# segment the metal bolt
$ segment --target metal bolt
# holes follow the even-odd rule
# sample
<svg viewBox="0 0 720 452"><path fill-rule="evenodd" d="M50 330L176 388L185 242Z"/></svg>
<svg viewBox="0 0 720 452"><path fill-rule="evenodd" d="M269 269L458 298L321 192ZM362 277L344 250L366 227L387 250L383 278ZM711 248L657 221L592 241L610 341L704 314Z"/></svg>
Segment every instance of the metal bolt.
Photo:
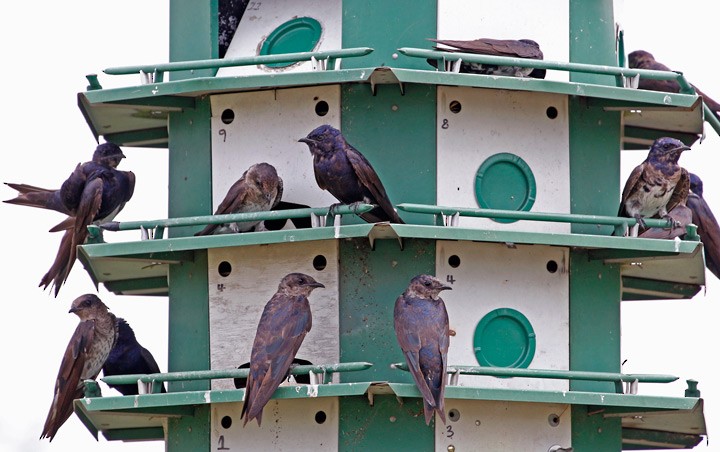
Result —
<svg viewBox="0 0 720 452"><path fill-rule="evenodd" d="M399 55L397 53L393 53L392 56L393 59L398 59Z"/></svg>

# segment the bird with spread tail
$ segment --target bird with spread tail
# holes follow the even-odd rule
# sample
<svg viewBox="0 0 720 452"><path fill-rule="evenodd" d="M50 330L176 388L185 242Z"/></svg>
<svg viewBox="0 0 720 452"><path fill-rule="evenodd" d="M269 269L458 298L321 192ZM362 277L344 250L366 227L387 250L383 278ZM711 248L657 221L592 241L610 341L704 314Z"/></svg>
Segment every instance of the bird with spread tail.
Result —
<svg viewBox="0 0 720 452"><path fill-rule="evenodd" d="M251 352L250 364L241 416L244 420L243 426L255 418L261 426L263 409L277 388L285 378L306 335L312 327L312 317L308 297L314 289L326 287L310 276L302 273L290 273L282 279L276 292L264 307L257 329Z"/></svg>
<svg viewBox="0 0 720 452"><path fill-rule="evenodd" d="M383 222L404 223L395 210L378 175L368 160L356 149L348 143L340 131L329 125L322 125L313 130L304 138L298 140L307 144L313 157L314 172L316 181L320 188L329 192L343 204L354 205L364 203L377 205L372 210L358 215L369 223Z"/></svg>
<svg viewBox="0 0 720 452"><path fill-rule="evenodd" d="M48 438L51 442L58 430L73 413L73 400L83 397L84 387L84 381L88 379L95 379L101 370L116 341L118 330L116 317L109 311L107 306L94 294L84 294L73 301L69 312L75 314L80 318L80 322L76 328L70 340L63 356L56 380L52 404L48 413L40 439Z"/></svg>
<svg viewBox="0 0 720 452"><path fill-rule="evenodd" d="M268 163L262 162L250 166L235 183L231 186L223 200L219 205L214 214L215 215L269 211L276 207L281 201L283 190L283 181L278 175L275 167ZM264 229L261 221L249 221L218 224L210 224L194 235L198 236L217 234L244 232Z"/></svg>
<svg viewBox="0 0 720 452"><path fill-rule="evenodd" d="M46 189L25 184L5 183L19 192L17 197L3 202L14 204L53 210L68 215L66 219L51 229L50 232L65 231L53 264L49 270L43 277L39 285L45 289L53 284L56 297L67 278L76 258L76 247L84 243L88 236L87 226L112 220L123 208L133 195L135 182L135 174L129 171L121 171L116 169L124 155L120 147L112 143L104 143L97 146L91 161L76 165L75 169L58 190Z"/></svg>
<svg viewBox="0 0 720 452"><path fill-rule="evenodd" d="M658 217L667 219L670 226L675 226L675 221L667 213L680 204L685 205L688 196L690 184L688 172L677 163L682 152L691 148L675 138L663 137L654 141L645 160L633 169L626 182L623 191L618 216L635 218L638 222L633 228L632 235L637 236L638 228L646 229L644 218Z"/></svg>
<svg viewBox="0 0 720 452"><path fill-rule="evenodd" d="M446 421L444 402L445 387L447 383L447 358L450 334L448 314L443 300L439 295L442 290L451 290L450 286L444 284L432 275L418 275L411 279L408 287L396 300L394 310L394 326L397 339L406 361L410 372L423 398L425 422L428 426L435 412L445 424Z"/></svg>
<svg viewBox="0 0 720 452"><path fill-rule="evenodd" d="M663 71L672 71L669 67L657 61L651 53L643 50L637 50L628 54L628 65L630 68ZM681 88L678 82L674 80L656 80L640 77L638 85L639 89L658 91L665 92L679 93ZM720 119L720 104L701 91L697 86L692 85L698 95L702 97L703 101L718 119Z"/></svg>
<svg viewBox="0 0 720 452"><path fill-rule="evenodd" d="M473 40L450 40L428 39L442 46L435 46L435 50L457 53L457 52L530 59L542 60L544 56L538 43L530 39L510 40L503 40L487 38L481 38ZM546 75L546 69L531 68L516 66L504 66L493 64L477 63L461 61L459 72L464 73L526 77L544 79ZM437 67L437 59L427 59L430 64Z"/></svg>
<svg viewBox="0 0 720 452"><path fill-rule="evenodd" d="M689 172L690 182L690 193L687 200L687 205L692 213L692 221L697 227L697 232L703 244L706 267L718 278L720 278L720 227L710 207L707 203L703 196L703 181L696 175Z"/></svg>
<svg viewBox="0 0 720 452"><path fill-rule="evenodd" d="M102 370L104 376L160 373L159 367L155 359L151 353L137 341L134 331L125 319L118 317L117 322L118 333L116 342L104 364ZM117 390L124 395L135 395L139 394L138 384L108 384L108 386ZM162 384L159 391L162 393L167 392Z"/></svg>

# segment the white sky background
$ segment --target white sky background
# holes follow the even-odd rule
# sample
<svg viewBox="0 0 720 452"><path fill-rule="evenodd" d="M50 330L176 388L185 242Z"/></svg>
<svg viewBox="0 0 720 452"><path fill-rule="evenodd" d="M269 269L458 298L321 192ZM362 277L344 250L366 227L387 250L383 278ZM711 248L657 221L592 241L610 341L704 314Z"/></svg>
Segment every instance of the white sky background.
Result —
<svg viewBox="0 0 720 452"><path fill-rule="evenodd" d="M0 181L25 183L57 189L78 162L88 161L96 144L76 103L76 93L86 90L85 74L98 73L104 88L137 84L140 78L102 75L104 67L168 61L168 0L150 2L134 0L119 2L79 0L71 2L2 2L0 9L0 31L3 60L2 81L4 103L2 125L4 149L0 156ZM52 443L38 440L51 401L55 377L64 350L78 320L67 311L73 298L95 290L89 277L78 261L57 300L36 286L54 258L61 235L46 232L63 217L56 213L0 203L2 251L0 337L2 365L3 408L0 412L0 451L163 451L163 442L130 443L95 441L75 415L66 422ZM675 374L681 381L667 385L640 385L640 393L682 397L686 378L697 379L706 403L705 412L709 432L716 431L720 422L720 382L717 359L720 312L720 283L707 271L707 290L689 301L623 302L623 372ZM717 55L712 44L718 16L707 1L636 0L617 8L618 18L625 31L626 50L646 49L672 69L683 70L689 80L720 100L720 82L717 76ZM127 157L119 168L136 172L137 182L134 197L117 219L122 221L167 217L167 150L160 149L123 148ZM140 342L154 354L163 372L167 369L167 299L160 297L116 297L100 287L98 295L116 314L129 320ZM720 180L714 177L719 162L720 138L707 126L707 138L681 157L681 164L704 179L706 200L720 213ZM623 154L622 184L632 168L645 158L646 151L630 151ZM135 240L134 232L106 234L107 241ZM16 192L1 185L0 199L10 199ZM719 450L703 443L696 450ZM105 395L115 392L104 387Z"/></svg>

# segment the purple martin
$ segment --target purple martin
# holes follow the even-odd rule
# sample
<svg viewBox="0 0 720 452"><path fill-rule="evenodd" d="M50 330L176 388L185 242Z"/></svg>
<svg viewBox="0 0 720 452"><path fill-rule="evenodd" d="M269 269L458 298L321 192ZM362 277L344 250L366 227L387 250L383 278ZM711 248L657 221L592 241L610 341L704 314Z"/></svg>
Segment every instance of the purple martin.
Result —
<svg viewBox="0 0 720 452"><path fill-rule="evenodd" d="M322 189L328 191L342 203L350 205L364 203L377 205L374 209L359 215L368 223L388 221L392 223L404 223L395 210L378 175L370 163L360 152L347 142L340 131L329 125L322 125L313 130L307 137L298 140L307 144L313 157L314 172L317 184Z"/></svg>
<svg viewBox="0 0 720 452"><path fill-rule="evenodd" d="M698 227L697 232L703 244L706 266L716 277L720 278L720 227L711 209L703 197L703 181L696 175L690 172L690 193L687 201L687 205L692 212L692 222Z"/></svg>
<svg viewBox="0 0 720 452"><path fill-rule="evenodd" d="M281 280L277 291L264 307L258 326L251 353L250 368L241 416L244 420L243 426L253 419L257 420L258 426L261 426L262 410L280 384L285 379L292 362L306 335L311 330L312 320L308 297L315 288L325 287L310 276L300 273L290 273Z"/></svg>
<svg viewBox="0 0 720 452"><path fill-rule="evenodd" d="M160 372L159 366L151 353L138 342L134 332L125 319L121 318L117 318L117 324L118 334L116 342L104 364L102 370L104 376L138 374L152 374ZM137 384L109 384L110 387L115 389L124 395L136 395L139 393ZM166 392L163 384L160 389L162 393Z"/></svg>
<svg viewBox="0 0 720 452"><path fill-rule="evenodd" d="M435 49L440 51L470 53L488 55L543 60L543 54L538 43L530 39L510 40L502 40L487 38L481 38L473 40L448 40L428 39L445 47L435 46ZM465 62L461 62L460 73L466 73L523 77L528 77L544 79L546 74L546 70L513 66L501 66L488 64ZM428 59L429 63L436 67L438 60Z"/></svg>
<svg viewBox="0 0 720 452"><path fill-rule="evenodd" d="M630 68L643 69L662 71L672 71L669 67L655 60L654 56L649 52L642 50L638 50L631 52L628 56L628 64ZM638 86L639 89L659 91L666 92L679 93L681 89L677 81L673 80L659 80L645 79L641 77ZM692 85L698 95L702 97L703 101L718 119L720 119L720 104L705 94L697 87L697 86Z"/></svg>
<svg viewBox="0 0 720 452"><path fill-rule="evenodd" d="M426 423L428 426L436 411L445 424L444 394L447 381L447 356L449 344L449 322L446 308L439 292L452 289L431 275L418 275L413 278L405 291L396 301L394 309L394 326L398 342L405 358L410 372L424 400L424 414Z"/></svg>
<svg viewBox="0 0 720 452"><path fill-rule="evenodd" d="M84 380L96 378L115 343L117 335L117 319L108 309L106 305L94 294L84 294L73 301L69 312L77 315L81 320L71 338L64 354L55 384L53 401L46 420L40 439L48 438L51 442L58 430L73 413L73 400L83 397Z"/></svg>
<svg viewBox="0 0 720 452"><path fill-rule="evenodd" d="M84 243L88 235L87 225L113 220L133 195L135 182L134 172L116 170L119 163L125 156L119 146L112 143L104 143L97 146L91 161L78 165L58 190L50 190L24 184L7 183L7 185L18 190L19 194L16 198L4 201L8 203L53 210L68 215L66 219L51 229L51 232L65 231L54 262L49 270L43 277L39 285L46 289L50 284L54 285L56 297L68 276L76 258L76 247Z"/></svg>
<svg viewBox="0 0 720 452"><path fill-rule="evenodd" d="M298 358L294 358L290 367L289 368L284 380L289 380L290 376L290 370L294 367L300 365L312 365L312 362L302 359ZM310 379L309 374L303 374L301 375L295 375L294 377L296 384L310 384ZM247 387L247 378L237 377L239 378L234 378L234 385L236 389L241 389ZM243 369L250 368L250 362L246 362L237 367L239 369Z"/></svg>
<svg viewBox="0 0 720 452"><path fill-rule="evenodd" d="M264 162L250 166L235 183L231 186L223 200L219 205L214 215L268 211L277 206L281 199L283 191L283 181L278 175L275 167ZM217 234L243 232L263 229L260 221L250 221L237 223L219 224L210 224L194 235L198 236Z"/></svg>
<svg viewBox="0 0 720 452"><path fill-rule="evenodd" d="M633 170L627 180L623 190L618 216L635 218L642 229L647 229L642 218L659 217L675 222L667 213L680 204L685 205L689 191L689 179L688 172L678 164L681 153L690 148L677 139L666 137L655 140L651 147L647 158Z"/></svg>

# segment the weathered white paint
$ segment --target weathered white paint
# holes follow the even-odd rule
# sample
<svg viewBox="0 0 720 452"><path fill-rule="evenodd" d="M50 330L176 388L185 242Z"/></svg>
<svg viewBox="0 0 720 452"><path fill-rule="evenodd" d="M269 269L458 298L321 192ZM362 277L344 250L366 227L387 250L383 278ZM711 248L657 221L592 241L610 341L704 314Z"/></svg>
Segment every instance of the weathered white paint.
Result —
<svg viewBox="0 0 720 452"><path fill-rule="evenodd" d="M536 352L528 368L562 370L569 370L569 313L568 252L567 248L536 245L518 245L514 249L503 244L447 241L438 241L436 255L436 274L442 281L453 280L451 291L443 291L442 296L447 308L451 328L457 334L449 340L448 365L479 365L473 350L473 338L476 326L485 315L498 308L512 308L522 313L531 324L536 336ZM458 379L461 386L542 390L568 390L568 380L560 380L525 378L503 378L463 375ZM455 269L448 264L449 256L458 255L461 264ZM547 271L547 263L550 259L557 263L558 269L554 274Z"/></svg>
<svg viewBox="0 0 720 452"><path fill-rule="evenodd" d="M500 401L481 401L458 399L446 399L446 411L447 423L443 424L436 415L435 432L435 451L448 451L448 446L453 445L457 451L528 451L547 452L553 444L568 448L571 444L571 410L570 405L542 403L527 403ZM459 416L455 422L448 416L453 409Z"/></svg>
<svg viewBox="0 0 720 452"><path fill-rule="evenodd" d="M475 194L476 171L487 158L498 153L512 153L522 158L533 172L537 188L536 199L531 212L570 213L569 164L569 134L567 108L567 96L554 94L439 86L437 90L438 96L437 135L437 205L479 208ZM569 224L559 223L519 221L512 223L499 223L490 219L461 217L459 226L478 227L483 229L567 233L571 232ZM462 107L459 113L450 112L449 106L452 101L459 101ZM557 110L557 117L551 120L545 113L550 106Z"/></svg>
<svg viewBox="0 0 720 452"><path fill-rule="evenodd" d="M250 354L260 316L265 305L276 291L280 280L287 274L293 272L307 273L326 287L314 290L309 299L313 320L312 329L305 338L297 356L316 364L339 363L338 267L337 241L318 241L213 249L208 251L210 336L211 369L223 369L234 368L250 360ZM235 389L231 378L212 381L212 389ZM321 272L313 268L313 259L318 255L324 255L328 265ZM218 266L223 260L231 264L232 272L225 278L218 273Z"/></svg>
<svg viewBox="0 0 720 452"><path fill-rule="evenodd" d="M320 40L313 51L341 49L342 17L341 0L328 1L312 0L296 0L290 1L262 1L250 2L239 24L224 58L231 58L257 56L265 39L279 26L292 19L303 17L312 17L321 24L322 32ZM268 68L264 66L248 66L221 68L216 75L220 76L250 75L292 72L305 72L313 70L309 61L283 68Z"/></svg>

